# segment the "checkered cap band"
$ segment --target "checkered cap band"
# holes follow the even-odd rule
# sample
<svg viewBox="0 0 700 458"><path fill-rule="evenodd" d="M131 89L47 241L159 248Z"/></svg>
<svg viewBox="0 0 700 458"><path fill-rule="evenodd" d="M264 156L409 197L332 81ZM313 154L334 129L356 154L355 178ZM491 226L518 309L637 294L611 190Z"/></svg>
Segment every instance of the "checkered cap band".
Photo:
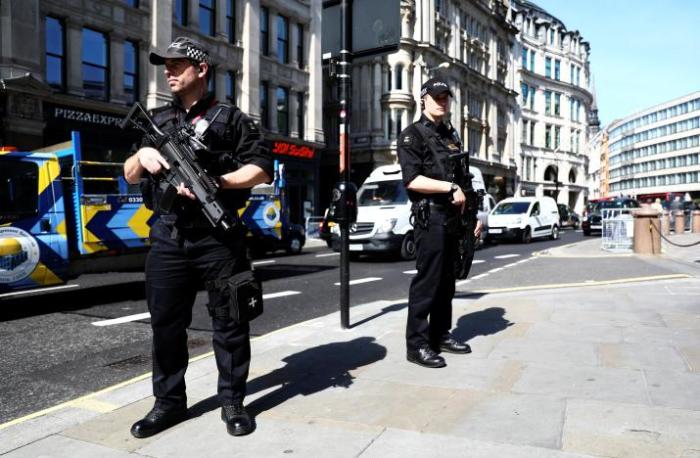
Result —
<svg viewBox="0 0 700 458"><path fill-rule="evenodd" d="M208 59L209 57L207 53L200 49L192 46L187 46L186 52L187 58L200 62L208 63Z"/></svg>

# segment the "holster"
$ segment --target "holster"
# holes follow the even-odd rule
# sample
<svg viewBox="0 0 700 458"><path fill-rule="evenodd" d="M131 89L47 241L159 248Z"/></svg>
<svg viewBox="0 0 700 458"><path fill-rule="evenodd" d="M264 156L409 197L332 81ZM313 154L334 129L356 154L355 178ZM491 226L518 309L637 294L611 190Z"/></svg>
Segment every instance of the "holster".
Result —
<svg viewBox="0 0 700 458"><path fill-rule="evenodd" d="M225 278L207 282L206 286L209 291L214 290L219 291L222 296L222 304L216 306L208 305L210 315L214 318L224 319L229 317L238 323L251 321L259 316L263 313L263 304L262 285L252 270L247 270Z"/></svg>
<svg viewBox="0 0 700 458"><path fill-rule="evenodd" d="M422 199L419 201L412 203L411 210L410 222L413 227L419 226L423 229L427 229L430 224L430 203L428 199Z"/></svg>

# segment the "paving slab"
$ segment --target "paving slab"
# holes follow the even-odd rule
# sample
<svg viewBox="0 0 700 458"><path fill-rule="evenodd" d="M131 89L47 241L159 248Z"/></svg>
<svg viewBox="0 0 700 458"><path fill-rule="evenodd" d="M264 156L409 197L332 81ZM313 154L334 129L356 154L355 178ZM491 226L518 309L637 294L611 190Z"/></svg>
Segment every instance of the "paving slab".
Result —
<svg viewBox="0 0 700 458"><path fill-rule="evenodd" d="M649 342L647 343L606 343L599 346L600 364L605 367L630 368L654 368L681 371L688 370L689 368L676 347Z"/></svg>
<svg viewBox="0 0 700 458"><path fill-rule="evenodd" d="M563 449L567 451L587 453L594 455L637 458L652 458L690 456L700 450L700 412L694 411L606 402L573 399L568 401L563 436Z"/></svg>
<svg viewBox="0 0 700 458"><path fill-rule="evenodd" d="M512 359L520 361L540 363L566 363L572 361L576 361L581 365L595 366L599 364L595 343L568 340L546 339L540 339L529 337L514 339L505 339L497 345L489 357L496 359Z"/></svg>
<svg viewBox="0 0 700 458"><path fill-rule="evenodd" d="M654 405L700 411L700 373L682 372L667 370L645 369L644 373L647 384L650 397Z"/></svg>
<svg viewBox="0 0 700 458"><path fill-rule="evenodd" d="M96 457L113 458L117 458L134 457L130 453L66 437L59 435L52 435L11 452L4 456L8 458L41 458L45 457L56 458L92 458Z"/></svg>

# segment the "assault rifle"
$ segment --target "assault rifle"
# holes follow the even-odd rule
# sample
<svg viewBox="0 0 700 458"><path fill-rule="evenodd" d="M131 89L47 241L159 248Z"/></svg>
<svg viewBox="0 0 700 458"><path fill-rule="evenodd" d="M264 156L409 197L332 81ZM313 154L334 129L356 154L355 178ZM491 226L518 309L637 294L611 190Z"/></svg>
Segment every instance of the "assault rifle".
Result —
<svg viewBox="0 0 700 458"><path fill-rule="evenodd" d="M466 197L466 209L460 216L458 251L458 255L455 260L455 278L460 279L466 279L470 271L476 246L474 232L477 222L477 215L482 206L484 190L474 190L472 183L473 176L469 171L468 161L469 153L462 151L448 155L448 162L449 166L448 175L452 181L460 186ZM453 136L456 144L461 148L462 144L457 132L453 128Z"/></svg>
<svg viewBox="0 0 700 458"><path fill-rule="evenodd" d="M200 162L197 151L207 151L204 140L209 127L221 112L222 108L217 111L211 121L200 120L195 127L188 125L172 133L163 133L144 109L140 103L136 102L119 126L124 129L130 122L144 133L149 141L164 157L171 169L163 169L162 174L168 187L161 202L161 208L167 212L171 209L176 196L176 187L182 182L193 193L204 215L213 227L220 227L226 231L230 230L240 224L238 216L233 212L227 211L216 196L220 187L217 180L208 174Z"/></svg>

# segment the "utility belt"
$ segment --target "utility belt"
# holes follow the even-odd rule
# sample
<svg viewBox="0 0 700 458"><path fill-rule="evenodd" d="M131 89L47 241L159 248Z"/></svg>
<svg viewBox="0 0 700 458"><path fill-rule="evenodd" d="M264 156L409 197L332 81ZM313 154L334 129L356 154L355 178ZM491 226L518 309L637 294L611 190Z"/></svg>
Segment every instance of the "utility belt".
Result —
<svg viewBox="0 0 700 458"><path fill-rule="evenodd" d="M459 207L450 202L447 198L435 198L427 197L414 202L411 207L411 215L410 222L415 227L417 226L426 229L430 226L431 219L443 221L443 224L449 227L455 224L451 221L459 219ZM432 219L430 215L434 215Z"/></svg>

